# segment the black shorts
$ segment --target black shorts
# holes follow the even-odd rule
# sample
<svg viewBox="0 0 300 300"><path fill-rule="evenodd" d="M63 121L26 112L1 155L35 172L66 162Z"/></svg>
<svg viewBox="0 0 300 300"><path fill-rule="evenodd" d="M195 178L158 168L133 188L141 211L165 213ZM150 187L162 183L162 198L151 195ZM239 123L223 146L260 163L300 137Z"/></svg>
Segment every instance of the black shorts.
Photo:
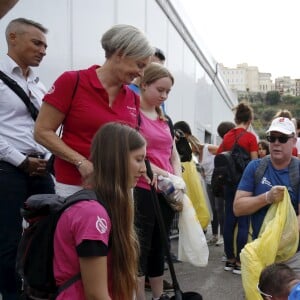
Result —
<svg viewBox="0 0 300 300"><path fill-rule="evenodd" d="M140 276L147 275L150 277L155 277L162 276L164 271L164 262L165 250L162 241L159 226L156 218L150 190L143 189L138 187L134 189L135 212L135 224L139 240L140 246L139 273ZM170 227L175 214L166 202L162 194L157 193L160 207L167 233L170 231Z"/></svg>

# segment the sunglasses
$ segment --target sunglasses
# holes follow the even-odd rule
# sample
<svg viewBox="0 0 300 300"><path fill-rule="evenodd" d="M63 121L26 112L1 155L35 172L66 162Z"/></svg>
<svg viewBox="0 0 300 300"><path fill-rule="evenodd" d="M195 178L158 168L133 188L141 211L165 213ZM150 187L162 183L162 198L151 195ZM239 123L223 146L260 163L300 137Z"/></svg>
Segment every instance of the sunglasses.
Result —
<svg viewBox="0 0 300 300"><path fill-rule="evenodd" d="M265 293L264 292L260 290L259 285L258 283L257 285L257 290L262 296L272 298L272 295Z"/></svg>
<svg viewBox="0 0 300 300"><path fill-rule="evenodd" d="M265 138L271 143L275 143L276 140L280 141L278 142L281 143L286 143L289 139L293 137L293 135L281 135L279 136L269 135Z"/></svg>

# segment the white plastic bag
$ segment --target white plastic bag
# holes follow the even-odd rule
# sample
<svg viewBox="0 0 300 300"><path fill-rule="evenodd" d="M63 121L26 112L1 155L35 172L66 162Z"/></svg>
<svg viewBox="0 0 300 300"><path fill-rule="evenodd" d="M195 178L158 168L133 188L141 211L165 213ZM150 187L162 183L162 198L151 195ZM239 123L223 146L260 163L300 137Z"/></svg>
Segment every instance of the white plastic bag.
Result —
<svg viewBox="0 0 300 300"><path fill-rule="evenodd" d="M206 266L208 262L209 251L204 233L197 217L191 201L185 193L183 200L183 210L179 214L179 219L178 226L179 230L178 253L178 259L185 262L188 262L195 266L202 267Z"/></svg>

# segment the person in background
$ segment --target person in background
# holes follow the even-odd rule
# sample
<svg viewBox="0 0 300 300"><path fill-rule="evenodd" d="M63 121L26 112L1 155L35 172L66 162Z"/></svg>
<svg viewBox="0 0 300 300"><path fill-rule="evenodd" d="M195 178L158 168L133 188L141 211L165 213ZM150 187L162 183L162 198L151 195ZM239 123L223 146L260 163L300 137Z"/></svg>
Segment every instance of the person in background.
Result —
<svg viewBox="0 0 300 300"><path fill-rule="evenodd" d="M135 128L139 128L139 97L126 86L135 78L142 76L145 68L153 54L153 48L144 34L134 26L121 24L112 27L103 34L101 41L105 54L106 60L102 66L94 65L87 69L83 70L63 73L55 82L53 86L45 97L35 128L35 139L45 146L56 156L54 165L56 180L56 192L60 195L65 197L89 185L88 179L93 170L93 165L89 158L91 141L96 131L107 122L114 121L125 123ZM62 139L56 135L57 129L63 124Z"/></svg>
<svg viewBox="0 0 300 300"><path fill-rule="evenodd" d="M275 118L282 117L287 118L291 120L294 124L296 131L297 129L297 123L295 118L293 118L292 114L289 110L285 109L281 109L277 111L277 112L273 118L273 121ZM296 146L296 144L293 148L292 153L293 156L298 157L298 150Z"/></svg>
<svg viewBox="0 0 300 300"><path fill-rule="evenodd" d="M224 188L225 210L224 231L224 245L227 258L224 269L226 271L230 271L234 274L241 275L241 266L239 254L247 242L248 238L249 224L249 216L238 217L234 216L233 207L233 202L237 186L233 186L225 185ZM254 134L248 131L248 129L253 119L253 110L248 104L241 102L235 108L235 120L236 126L226 133L221 144L218 149L218 153L225 151L230 151L235 143L236 143L242 147L248 152L251 159L256 159L258 156L258 147L256 138ZM234 248L235 240L234 231L237 224L236 250L235 254Z"/></svg>
<svg viewBox="0 0 300 300"><path fill-rule="evenodd" d="M150 62L155 62L164 65L165 61L165 56L162 50L158 48L154 47L154 51L155 51L152 57ZM141 79L142 78L138 77L133 80L133 81L128 87L137 94L140 95L140 83ZM166 280L164 278L163 283L163 290L166 292L174 289L172 284ZM145 276L145 289L147 290L151 290L151 287L150 282L148 276ZM173 262L179 262L177 259L176 255L172 252L171 255ZM165 112L164 107L164 103L162 103L162 107L164 114ZM170 242L170 237L169 239L169 244ZM165 269L167 268L166 266Z"/></svg>
<svg viewBox="0 0 300 300"><path fill-rule="evenodd" d="M290 267L285 264L281 263L274 263L264 268L260 275L259 280L257 287L258 291L264 300L295 300L300 299L300 279L297 275Z"/></svg>
<svg viewBox="0 0 300 300"><path fill-rule="evenodd" d="M0 216L0 291L3 300L10 300L19 299L18 293L21 287L21 283L15 272L16 256L18 244L22 233L22 219L20 213L20 209L27 198L33 194L54 193L54 184L51 176L46 169L47 155L51 156L46 149L34 141L33 132L35 123L23 100L1 80L0 85L0 163L0 199L1 203ZM35 110L39 110L46 89L31 67L38 67L46 54L47 43L46 38L47 29L42 25L34 21L22 18L11 20L6 29L6 39L8 47L7 54L0 63L0 70L16 82L28 96Z"/></svg>
<svg viewBox="0 0 300 300"><path fill-rule="evenodd" d="M95 299L112 300L134 299L137 287L137 276L138 244L134 227L134 208L132 196L132 189L136 184L140 176L145 174L146 168L145 163L146 141L136 130L126 125L118 123L109 123L102 126L100 130L96 133L91 146L91 159L94 169L91 181L91 186L101 200L101 204L97 199L79 202L70 207L61 215L56 228L54 238L54 275L58 287L80 272L81 278L59 294L56 299L60 300L69 299L76 300Z"/></svg>
<svg viewBox="0 0 300 300"><path fill-rule="evenodd" d="M13 8L18 1L19 0L1 0L0 3L0 19L11 9Z"/></svg>
<svg viewBox="0 0 300 300"><path fill-rule="evenodd" d="M214 193L216 212L217 210L217 216L220 227L220 233L223 237L224 231L224 221L225 213L224 202L225 204L224 196L223 187L221 187L221 191L216 195ZM233 122L229 121L223 121L218 125L217 130L219 137L223 140L224 137L227 132L234 128L235 128L235 124ZM222 262L226 262L227 261L227 257L225 253L225 247L224 249L224 253L222 256ZM223 239L223 248L224 246L224 237Z"/></svg>
<svg viewBox="0 0 300 300"><path fill-rule="evenodd" d="M177 142L176 145L178 147L178 151L181 155L181 161L184 162L186 161L191 162L194 168L194 162L192 159L192 153L194 154L199 164L202 169L205 182L204 189L206 189L212 211L212 231L213 235L212 240L207 244L215 244L218 240L218 226L219 226L214 198L213 194L211 192L211 177L214 165L214 156L218 148L219 147L211 144L203 144L193 135L190 127L188 123L184 121L179 121L174 124L175 130L180 130L183 132L187 142L187 150L182 152L180 144L184 142L182 141ZM190 197L193 197L193 203L200 201L201 197L203 198L202 194L194 194L188 189L190 189L199 185L195 184L191 181L199 181L199 179L191 174L185 174L186 170L183 172L183 176L186 181L187 187L187 192ZM187 156L188 147L190 147L191 154ZM222 245L222 237L220 236L219 244ZM187 160L183 159L186 155ZM184 167L185 169L190 170L188 168Z"/></svg>
<svg viewBox="0 0 300 300"><path fill-rule="evenodd" d="M141 78L140 88L141 92L141 121L140 132L147 141L147 155L153 171L154 177L152 184L156 184L157 178L164 177L176 178L181 179L181 168L179 158L168 122L160 106L166 100L171 89L174 83L174 79L171 73L159 63L151 63L145 70L144 74ZM170 298L163 294L163 284L164 262L165 250L162 241L157 219L156 218L149 184L141 177L134 191L135 211L135 222L139 238L140 248L139 273L139 279L138 290L136 300L146 300L144 291L145 281L145 275L147 274L149 278L152 291L152 296L154 300L164 300ZM157 194L163 219L165 223L166 232L169 232L172 221L175 213L168 204L162 193L158 190ZM176 190L180 199L181 190Z"/></svg>
<svg viewBox="0 0 300 300"><path fill-rule="evenodd" d="M262 158L265 157L265 156L270 154L269 149L269 143L265 140L260 140L258 143L258 158Z"/></svg>
<svg viewBox="0 0 300 300"><path fill-rule="evenodd" d="M289 165L292 159L292 150L296 142L296 137L295 126L289 118L279 117L273 120L267 132L267 139L270 143L270 160L261 181L257 184L255 182L255 172L259 164L259 160L251 161L246 168L239 183L235 197L233 209L236 216L251 216L252 234L252 239L255 240L258 236L265 217L270 206L275 203L283 200L284 186L287 187L292 204L295 210L296 215L299 215L300 203L300 194L298 188L296 191L292 189L289 172ZM285 262L288 265L300 276L300 253L298 248L296 254L289 260Z"/></svg>
<svg viewBox="0 0 300 300"><path fill-rule="evenodd" d="M165 61L165 56L163 52L163 51L158 48L154 47L154 51L155 51L152 57L151 58L150 62L154 62L159 63L163 65L164 65ZM140 77L138 77L134 79L132 83L127 86L133 91L139 95L140 95Z"/></svg>
<svg viewBox="0 0 300 300"><path fill-rule="evenodd" d="M196 166L196 162L198 158L200 141L192 134L189 124L184 121L179 121L174 124L175 131L179 133L181 132L184 137L177 139L176 144L181 161L183 171L182 175L187 187L187 194L191 201L195 210L198 219L204 231L206 231L208 225L211 218L209 207L209 200L204 191L206 184L202 185L201 180L198 174Z"/></svg>
<svg viewBox="0 0 300 300"><path fill-rule="evenodd" d="M300 157L300 119L298 118L296 119L295 120L296 126L296 130L297 140L296 145L298 156L299 159Z"/></svg>

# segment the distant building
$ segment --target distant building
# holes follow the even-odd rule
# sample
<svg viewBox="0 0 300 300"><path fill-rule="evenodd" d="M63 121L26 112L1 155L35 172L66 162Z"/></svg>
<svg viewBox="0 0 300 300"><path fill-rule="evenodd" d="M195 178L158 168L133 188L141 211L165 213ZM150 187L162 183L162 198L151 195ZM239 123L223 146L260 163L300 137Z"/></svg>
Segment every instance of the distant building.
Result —
<svg viewBox="0 0 300 300"><path fill-rule="evenodd" d="M275 79L275 90L279 92L281 96L282 95L287 95L296 96L296 80L294 79L292 79L288 76L282 76L284 77L279 77Z"/></svg>
<svg viewBox="0 0 300 300"><path fill-rule="evenodd" d="M238 93L243 92L261 92L265 93L274 89L271 78L271 73L260 73L257 66L250 66L246 63L241 63L243 64L238 64L236 68L229 68L224 66L220 63L220 69L225 80L229 86L233 91Z"/></svg>
<svg viewBox="0 0 300 300"><path fill-rule="evenodd" d="M267 93L269 91L271 91L275 88L273 83L271 79L271 73L259 73L259 85L260 92Z"/></svg>

